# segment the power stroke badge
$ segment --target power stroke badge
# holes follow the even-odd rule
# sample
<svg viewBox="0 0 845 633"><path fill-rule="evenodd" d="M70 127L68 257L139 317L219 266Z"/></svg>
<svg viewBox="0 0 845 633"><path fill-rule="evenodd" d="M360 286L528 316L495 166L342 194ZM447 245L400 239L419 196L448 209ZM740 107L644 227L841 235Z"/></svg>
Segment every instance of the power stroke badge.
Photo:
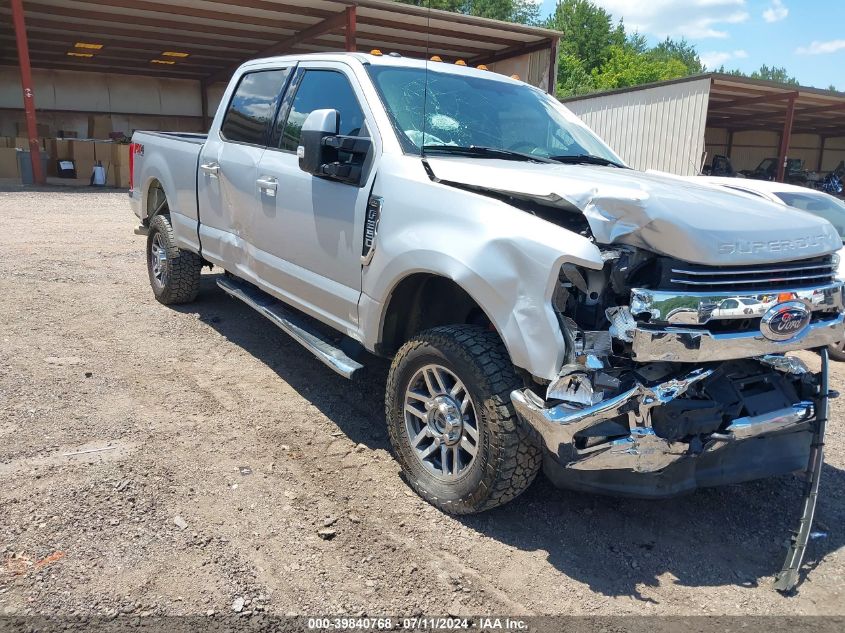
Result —
<svg viewBox="0 0 845 633"><path fill-rule="evenodd" d="M811 313L804 303L797 301L790 301L773 305L762 317L760 327L761 333L768 339L775 341L783 341L791 339L797 336L805 330L811 320Z"/></svg>

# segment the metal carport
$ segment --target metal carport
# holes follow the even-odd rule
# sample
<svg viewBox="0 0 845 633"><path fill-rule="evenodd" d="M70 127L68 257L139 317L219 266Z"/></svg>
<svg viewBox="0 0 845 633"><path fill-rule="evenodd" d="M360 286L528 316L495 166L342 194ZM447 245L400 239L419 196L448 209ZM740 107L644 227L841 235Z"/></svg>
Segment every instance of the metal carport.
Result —
<svg viewBox="0 0 845 633"><path fill-rule="evenodd" d="M632 165L641 169L658 169L686 175L696 173L705 155L711 157L715 153L728 155L739 168L750 168L767 156L779 157L777 180L783 181L786 159L791 156L803 158L809 167L820 171L845 158L845 93L777 83L724 74L711 73L691 77L567 99L564 103L600 134Z"/></svg>
<svg viewBox="0 0 845 633"><path fill-rule="evenodd" d="M202 119L207 123L209 85L227 80L232 70L245 60L270 55L338 50L379 50L417 57L437 54L446 62L461 60L470 65L486 64L491 70L510 73L517 59L525 70L523 79L550 91L554 88L556 51L560 32L378 0L170 0L166 3L149 0L5 0L0 3L0 66L19 66L27 129L37 181L43 181L38 153L36 112L37 101L30 68L70 71L85 71L195 80L202 95Z"/></svg>

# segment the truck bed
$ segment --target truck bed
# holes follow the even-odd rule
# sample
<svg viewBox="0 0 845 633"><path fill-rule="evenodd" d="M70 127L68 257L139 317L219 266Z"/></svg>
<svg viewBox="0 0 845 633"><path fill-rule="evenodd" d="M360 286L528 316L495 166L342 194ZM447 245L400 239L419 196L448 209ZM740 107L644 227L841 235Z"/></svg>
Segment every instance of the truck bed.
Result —
<svg viewBox="0 0 845 633"><path fill-rule="evenodd" d="M197 225L199 217L197 205L197 180L199 156L208 134L175 132L137 131L132 136L133 143L143 146L143 151L135 153L133 165L133 190L131 194L133 210L142 221L151 214L150 204L155 205L156 201L148 202L146 198L156 180L167 193L167 200L174 232L179 243L194 250L198 250Z"/></svg>

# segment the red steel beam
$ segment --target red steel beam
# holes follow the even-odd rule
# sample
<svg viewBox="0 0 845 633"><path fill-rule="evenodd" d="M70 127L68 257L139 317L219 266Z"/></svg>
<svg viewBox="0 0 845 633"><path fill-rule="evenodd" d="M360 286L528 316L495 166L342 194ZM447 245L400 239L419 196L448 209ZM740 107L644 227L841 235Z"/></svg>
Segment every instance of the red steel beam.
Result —
<svg viewBox="0 0 845 633"><path fill-rule="evenodd" d="M795 98L793 97L788 102L786 117L781 138L778 167L776 180L782 183L784 180L787 157L790 144L795 111Z"/></svg>
<svg viewBox="0 0 845 633"><path fill-rule="evenodd" d="M799 94L796 90L782 93L769 94L753 97L738 99L732 101L728 101L720 103L711 103L710 110L719 110L756 104L761 103L768 103L798 98Z"/></svg>
<svg viewBox="0 0 845 633"><path fill-rule="evenodd" d="M357 51L356 38L357 18L355 5L346 6L345 13L346 18L345 31L345 50L348 52L353 52Z"/></svg>
<svg viewBox="0 0 845 633"><path fill-rule="evenodd" d="M29 141L29 148L34 182L42 186L45 182L45 175L43 171L40 156L40 150L38 146L37 124L33 84L22 0L10 0L17 45L18 56L26 124Z"/></svg>
<svg viewBox="0 0 845 633"><path fill-rule="evenodd" d="M346 23L346 12L341 12L293 35L261 51L251 58L279 55L289 51L299 44L312 40L322 35L340 30ZM213 74L206 79L209 84L228 79L240 63L229 68Z"/></svg>

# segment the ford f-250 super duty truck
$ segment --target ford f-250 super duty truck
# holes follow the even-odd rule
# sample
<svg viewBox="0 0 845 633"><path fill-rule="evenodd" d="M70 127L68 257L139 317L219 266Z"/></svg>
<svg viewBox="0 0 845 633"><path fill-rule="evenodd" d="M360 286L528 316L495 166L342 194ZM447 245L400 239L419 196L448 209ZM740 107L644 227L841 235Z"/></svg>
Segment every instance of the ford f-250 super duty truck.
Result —
<svg viewBox="0 0 845 633"><path fill-rule="evenodd" d="M166 305L194 300L204 264L220 267L219 287L269 318L335 370L349 378L373 355L392 359L384 395L390 442L410 484L425 499L448 512L470 513L503 504L525 490L541 467L556 484L591 491L652 498L805 469L812 460L827 410L826 356L817 375L784 351L823 348L843 337L842 285L835 274L841 239L828 221L744 196L631 169L557 100L519 81L483 70L396 57L352 53L291 56L247 62L232 77L207 136L145 132L134 134L132 204L147 239L149 277L155 297ZM746 309L722 309L730 301Z"/></svg>

